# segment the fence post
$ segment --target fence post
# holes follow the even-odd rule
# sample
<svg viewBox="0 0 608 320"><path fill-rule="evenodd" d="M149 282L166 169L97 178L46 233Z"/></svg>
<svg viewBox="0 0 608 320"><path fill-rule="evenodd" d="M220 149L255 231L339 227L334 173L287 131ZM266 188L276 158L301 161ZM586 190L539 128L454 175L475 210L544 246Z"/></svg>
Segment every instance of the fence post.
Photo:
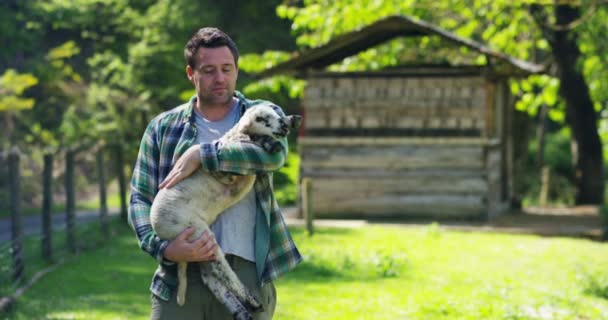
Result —
<svg viewBox="0 0 608 320"><path fill-rule="evenodd" d="M52 222L51 218L52 202L52 182L53 160L53 156L50 152L44 154L43 181L43 193L42 228L42 240L41 246L43 258L48 261L52 261Z"/></svg>
<svg viewBox="0 0 608 320"><path fill-rule="evenodd" d="M539 196L539 204L542 208L543 207L547 205L547 201L549 197L550 179L550 169L547 165L542 167L541 176L541 188Z"/></svg>
<svg viewBox="0 0 608 320"><path fill-rule="evenodd" d="M97 160L98 182L99 187L100 207L100 213L101 227L102 235L107 239L109 236L108 215L107 204L106 189L104 169L104 162L103 155L104 147L101 147L97 153Z"/></svg>
<svg viewBox="0 0 608 320"><path fill-rule="evenodd" d="M13 269L12 277L15 282L19 282L23 279L25 267L22 252L22 228L20 216L20 202L21 198L20 191L20 153L18 148L14 146L9 155L9 175L10 197L11 224Z"/></svg>
<svg viewBox="0 0 608 320"><path fill-rule="evenodd" d="M309 236L312 236L314 231L313 224L314 215L313 211L312 200L312 183L310 179L306 177L302 179L301 186L302 197L303 211L304 216L306 220L306 227L308 231Z"/></svg>
<svg viewBox="0 0 608 320"><path fill-rule="evenodd" d="M71 148L68 148L66 155L65 183L66 201L66 233L67 247L71 253L76 253L77 249L76 243L75 230L74 218L75 214L75 205L74 182L74 155L75 151Z"/></svg>
<svg viewBox="0 0 608 320"><path fill-rule="evenodd" d="M126 180L124 172L124 162L123 149L121 144L115 144L116 161L117 175L119 186L120 210L120 216L123 221L127 221L128 217L127 216L126 191Z"/></svg>

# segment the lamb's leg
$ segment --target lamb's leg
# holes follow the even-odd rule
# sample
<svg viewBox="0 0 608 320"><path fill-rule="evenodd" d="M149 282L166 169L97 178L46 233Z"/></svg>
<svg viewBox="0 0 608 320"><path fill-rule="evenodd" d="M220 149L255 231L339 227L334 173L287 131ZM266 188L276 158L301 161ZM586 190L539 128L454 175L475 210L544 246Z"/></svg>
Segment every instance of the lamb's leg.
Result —
<svg viewBox="0 0 608 320"><path fill-rule="evenodd" d="M179 262L178 265L178 280L177 297L177 301L178 305L183 306L185 302L186 293L187 289L187 262ZM198 238L202 235L203 231L209 230L208 226L199 220L195 221L191 221L191 226L195 227L195 232L189 237L188 241L193 241Z"/></svg>
<svg viewBox="0 0 608 320"><path fill-rule="evenodd" d="M185 302L185 299L187 287L187 262L180 262L182 263L178 263L178 282L177 297L177 301L178 305L183 306Z"/></svg>
<svg viewBox="0 0 608 320"><path fill-rule="evenodd" d="M213 269L211 265L217 262L208 262L206 263L199 263L200 267L202 280L205 284L219 301L226 306L233 318L237 320L252 320L253 318L247 309L231 291L225 286L226 284L214 276L212 269Z"/></svg>
<svg viewBox="0 0 608 320"><path fill-rule="evenodd" d="M224 253L218 246L216 253L217 261L212 261L200 264L205 267L201 267L201 274L204 282L206 283L204 270L207 270L208 277L220 282L222 290L230 293L232 298L236 298L242 308L244 305L248 310L255 311L262 311L262 306L243 284L225 259ZM197 239L203 232L211 232L209 226L200 219L195 219L190 223L198 230L195 233ZM222 297L226 294L218 291L219 289L214 290L209 286L212 290L220 302L227 304ZM229 306L230 311L234 314L233 310Z"/></svg>
<svg viewBox="0 0 608 320"><path fill-rule="evenodd" d="M223 282L227 288L229 290L234 293L239 300L252 312L262 311L262 305L257 300L242 283L238 277L234 272L226 260L222 251L218 249L217 256L219 260L210 263L213 276Z"/></svg>

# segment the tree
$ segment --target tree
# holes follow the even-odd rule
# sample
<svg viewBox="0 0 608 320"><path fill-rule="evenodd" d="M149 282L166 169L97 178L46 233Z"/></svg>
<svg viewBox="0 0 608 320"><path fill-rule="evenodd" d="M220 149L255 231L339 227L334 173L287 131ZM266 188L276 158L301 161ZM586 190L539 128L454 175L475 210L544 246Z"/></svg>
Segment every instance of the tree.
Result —
<svg viewBox="0 0 608 320"><path fill-rule="evenodd" d="M0 26L0 40L6 50L0 51L0 71L9 68L35 75L39 81L39 85L28 90L24 95L37 101L35 105L15 118L15 139L23 143L69 145L84 140L121 140L135 144L140 140L142 129L152 115L183 102L193 94L192 86L185 77L183 51L185 43L196 30L203 26L217 26L230 33L237 42L242 53L261 51L270 48L294 49L293 39L289 36L288 21L281 21L273 12L280 0L260 2L251 1L132 0L85 0L63 1L8 0L0 2L0 17L3 22ZM241 83L248 78L244 74Z"/></svg>
<svg viewBox="0 0 608 320"><path fill-rule="evenodd" d="M3 115L4 120L3 123L6 140L0 142L0 147L5 147L10 143L14 143L14 116L18 111L30 109L34 106L34 99L28 98L24 98L22 95L25 90L37 84L38 80L37 78L30 74L18 74L14 69L8 69L0 78L0 111Z"/></svg>
<svg viewBox="0 0 608 320"><path fill-rule="evenodd" d="M562 3L555 6L555 14L556 26L551 26L546 12L541 5L531 5L530 10L546 38L551 45L560 84L559 92L566 105L566 115L565 119L572 131L572 142L573 160L575 169L576 203L583 204L599 204L603 202L604 192L602 146L597 130L598 117L591 99L587 83L577 64L581 57L577 35L572 29L571 25L581 19L580 8Z"/></svg>

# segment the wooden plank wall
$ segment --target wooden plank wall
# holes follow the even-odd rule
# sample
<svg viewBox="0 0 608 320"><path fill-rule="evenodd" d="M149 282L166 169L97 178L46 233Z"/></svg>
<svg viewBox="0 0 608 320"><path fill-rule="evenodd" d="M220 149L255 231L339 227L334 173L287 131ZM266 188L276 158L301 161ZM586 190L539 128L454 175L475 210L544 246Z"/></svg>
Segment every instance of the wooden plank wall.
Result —
<svg viewBox="0 0 608 320"><path fill-rule="evenodd" d="M304 104L306 109L305 130L313 134L331 129L334 136L342 130L350 135L348 129L387 129L415 130L417 135L427 132L435 132L439 129L457 136L465 132L470 136L476 131L485 131L486 107L486 95L485 80L479 76L455 77L440 77L434 76L415 78L391 77L313 77L309 79L305 92Z"/></svg>
<svg viewBox="0 0 608 320"><path fill-rule="evenodd" d="M505 129L502 122L503 109L495 102L497 86L480 76L453 76L447 77L432 76L420 77L364 77L317 76L309 78L303 103L306 112L304 137L300 137L301 176L311 178L316 217L423 217L446 218L484 217L499 211L503 203L503 177L505 169L501 161L501 134Z"/></svg>
<svg viewBox="0 0 608 320"><path fill-rule="evenodd" d="M502 143L509 124L505 118L508 96L503 82L490 81L481 76L442 76L430 75L417 77L385 76L364 76L347 77L323 75L309 78L303 103L306 111L304 138L300 138L301 156L301 177L311 177L315 212L318 217L381 217L409 216L446 218L485 217L496 215L504 208L507 194L509 167L503 156L508 150Z"/></svg>
<svg viewBox="0 0 608 320"><path fill-rule="evenodd" d="M300 139L301 165L301 176L311 178L313 187L312 191L316 217L405 217L403 216L448 218L459 217L482 217L486 212L486 199L488 195L488 183L485 170L486 164L484 149L489 142L482 139L466 138L437 139L433 138L353 138L304 137Z"/></svg>

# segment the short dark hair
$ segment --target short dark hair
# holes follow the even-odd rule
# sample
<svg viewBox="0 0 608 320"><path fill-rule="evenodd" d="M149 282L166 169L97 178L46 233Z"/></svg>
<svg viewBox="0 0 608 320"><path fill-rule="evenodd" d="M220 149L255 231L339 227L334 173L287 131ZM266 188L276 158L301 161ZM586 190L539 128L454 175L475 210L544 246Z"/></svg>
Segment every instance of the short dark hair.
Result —
<svg viewBox="0 0 608 320"><path fill-rule="evenodd" d="M184 50L184 56L187 63L192 69L196 67L195 55L198 49L202 47L207 48L216 48L224 46L227 46L233 55L235 66L238 66L238 61L239 55L237 47L234 41L225 33L217 28L210 27L206 27L198 30L187 43Z"/></svg>

